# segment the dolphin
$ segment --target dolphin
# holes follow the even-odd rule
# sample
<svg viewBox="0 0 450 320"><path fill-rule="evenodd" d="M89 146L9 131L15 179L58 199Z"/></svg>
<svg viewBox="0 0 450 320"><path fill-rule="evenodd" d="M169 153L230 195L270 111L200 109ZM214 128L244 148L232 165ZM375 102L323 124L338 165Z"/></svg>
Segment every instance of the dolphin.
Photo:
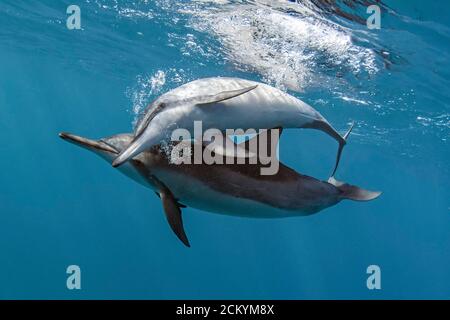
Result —
<svg viewBox="0 0 450 320"><path fill-rule="evenodd" d="M216 77L196 80L178 87L160 96L148 106L146 112L137 124L133 140L128 147L123 150L113 162L112 166L117 167L141 152L168 139L170 132L177 128L183 128L189 130L193 135L194 121L202 121L203 128L213 128L222 130L237 128L245 130L249 129L290 128L311 128L323 131L335 139L339 144L335 165L331 177L335 175L346 139L354 124L342 137L317 110L309 105L289 94L266 84L238 78ZM229 154L225 149L225 156ZM218 146L214 151L218 152Z"/></svg>
<svg viewBox="0 0 450 320"><path fill-rule="evenodd" d="M277 218L312 215L345 199L360 201L368 201L377 198L382 192L370 191L339 181L332 177L326 182L298 173L280 162L278 172L274 175L260 175L261 163L253 164L189 164L174 164L167 154L166 148L161 145L156 145L134 157L118 169L123 173L137 182L155 191L160 198L168 222L171 228L184 245L190 246L182 222L181 208L187 206L210 212L234 216L257 218ZM125 149L134 139L134 134L120 134L98 140L92 140L68 133L60 133L61 138L95 153L111 163L116 156ZM195 141L181 141L177 146L195 147ZM248 140L240 144L242 148L248 148L252 141Z"/></svg>

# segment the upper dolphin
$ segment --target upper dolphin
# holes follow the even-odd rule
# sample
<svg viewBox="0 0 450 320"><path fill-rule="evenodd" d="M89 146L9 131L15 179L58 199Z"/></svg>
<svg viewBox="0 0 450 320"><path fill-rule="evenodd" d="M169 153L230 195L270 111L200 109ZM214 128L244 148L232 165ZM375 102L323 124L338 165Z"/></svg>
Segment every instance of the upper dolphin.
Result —
<svg viewBox="0 0 450 320"><path fill-rule="evenodd" d="M266 84L238 78L215 77L195 80L178 87L160 96L148 106L146 112L137 125L134 138L128 147L119 154L112 164L115 168L141 152L169 139L170 133L177 128L183 128L193 132L194 121L202 121L203 129L214 128L224 131L228 129L244 129L299 128L311 128L323 131L338 141L339 147L334 168L331 176L333 176L337 168L342 150L346 143L346 139L351 129L342 137L319 112L309 105L289 94Z"/></svg>

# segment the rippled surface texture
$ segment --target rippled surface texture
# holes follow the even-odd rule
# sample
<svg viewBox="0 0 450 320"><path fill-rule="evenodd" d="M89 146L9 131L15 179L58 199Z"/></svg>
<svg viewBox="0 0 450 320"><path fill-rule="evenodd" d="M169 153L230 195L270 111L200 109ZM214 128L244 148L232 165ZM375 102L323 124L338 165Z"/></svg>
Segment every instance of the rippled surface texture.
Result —
<svg viewBox="0 0 450 320"><path fill-rule="evenodd" d="M450 298L450 176L449 172L450 106L450 4L446 1L387 1L382 7L381 30L369 30L364 22L368 15L360 0L349 6L337 1L331 8L322 1L138 1L80 0L82 30L67 30L66 24L68 1L26 1L4 0L0 2L0 298L424 298ZM363 187L383 191L382 197L370 203L345 202L310 217L273 220L234 218L188 208L184 210L185 227L193 248L185 249L168 228L159 199L150 191L121 175L102 160L57 138L57 132L68 131L95 138L131 131L138 115L154 97L186 82L208 76L234 76L270 83L300 98L320 111L342 133L353 119L357 123L343 155L337 178ZM310 130L286 130L280 145L281 160L300 172L325 180L333 164L337 144L324 134ZM369 291L366 286L366 267L372 264L381 266L383 290ZM66 266L78 264L82 271L82 291L66 290Z"/></svg>

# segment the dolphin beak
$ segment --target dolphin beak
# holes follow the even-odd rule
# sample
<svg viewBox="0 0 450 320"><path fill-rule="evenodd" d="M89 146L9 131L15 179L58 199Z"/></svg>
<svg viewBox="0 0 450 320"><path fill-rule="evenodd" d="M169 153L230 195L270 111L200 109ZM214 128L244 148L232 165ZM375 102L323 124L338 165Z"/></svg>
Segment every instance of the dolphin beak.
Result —
<svg viewBox="0 0 450 320"><path fill-rule="evenodd" d="M118 154L119 152L111 146L101 141L92 140L87 138L82 137L72 134L64 132L60 132L62 133L59 133L59 137L69 142L87 149L89 149L87 150L110 152L108 153Z"/></svg>

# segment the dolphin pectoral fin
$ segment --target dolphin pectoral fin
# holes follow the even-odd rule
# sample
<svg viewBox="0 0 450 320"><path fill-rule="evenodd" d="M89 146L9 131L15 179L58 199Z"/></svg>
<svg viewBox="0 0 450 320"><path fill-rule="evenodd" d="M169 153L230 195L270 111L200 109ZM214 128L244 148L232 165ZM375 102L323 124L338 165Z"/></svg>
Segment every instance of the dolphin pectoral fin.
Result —
<svg viewBox="0 0 450 320"><path fill-rule="evenodd" d="M225 136L222 141L217 141L215 140L209 143L205 143L205 147L216 154L227 157L244 158L251 158L256 156L256 154L247 150L241 146L236 144L229 137Z"/></svg>
<svg viewBox="0 0 450 320"><path fill-rule="evenodd" d="M239 96L248 92L256 88L259 85L253 85L255 86L246 87L246 88L228 91L224 91L216 94L210 95L200 96L193 98L193 102L197 105L201 106L213 103L215 103L223 101Z"/></svg>
<svg viewBox="0 0 450 320"><path fill-rule="evenodd" d="M171 228L178 238L182 241L185 246L190 247L189 241L184 230L180 205L176 200L171 192L167 189L160 192L160 196L165 214L168 222Z"/></svg>

